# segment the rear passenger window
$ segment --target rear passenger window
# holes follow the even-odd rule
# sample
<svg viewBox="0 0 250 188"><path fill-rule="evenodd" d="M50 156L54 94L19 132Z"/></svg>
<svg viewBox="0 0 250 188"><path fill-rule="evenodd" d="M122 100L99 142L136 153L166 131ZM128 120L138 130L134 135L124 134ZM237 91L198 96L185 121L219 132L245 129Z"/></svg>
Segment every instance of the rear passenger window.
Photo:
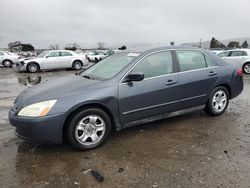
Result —
<svg viewBox="0 0 250 188"><path fill-rule="evenodd" d="M63 51L61 52L61 56L71 56L73 55L69 52Z"/></svg>
<svg viewBox="0 0 250 188"><path fill-rule="evenodd" d="M247 53L243 51L232 51L231 56L247 56Z"/></svg>
<svg viewBox="0 0 250 188"><path fill-rule="evenodd" d="M205 58L203 54L203 53L196 51L183 51L179 50L181 51L176 51L176 53L180 63L180 67L181 71L186 71L193 70L197 69L206 68L206 63Z"/></svg>
<svg viewBox="0 0 250 188"><path fill-rule="evenodd" d="M144 77L147 78L164 75L171 73L173 73L173 64L171 51L165 51L163 52L159 52L151 55L145 58L134 68L132 72L140 72L144 73Z"/></svg>

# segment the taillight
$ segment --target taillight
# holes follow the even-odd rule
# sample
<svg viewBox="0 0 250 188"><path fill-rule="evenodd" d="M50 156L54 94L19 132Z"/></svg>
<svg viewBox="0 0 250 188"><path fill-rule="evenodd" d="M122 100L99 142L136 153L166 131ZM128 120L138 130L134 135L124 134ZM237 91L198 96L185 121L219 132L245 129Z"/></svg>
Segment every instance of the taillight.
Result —
<svg viewBox="0 0 250 188"><path fill-rule="evenodd" d="M243 72L241 67L240 69L236 70L237 75L239 76L243 76Z"/></svg>

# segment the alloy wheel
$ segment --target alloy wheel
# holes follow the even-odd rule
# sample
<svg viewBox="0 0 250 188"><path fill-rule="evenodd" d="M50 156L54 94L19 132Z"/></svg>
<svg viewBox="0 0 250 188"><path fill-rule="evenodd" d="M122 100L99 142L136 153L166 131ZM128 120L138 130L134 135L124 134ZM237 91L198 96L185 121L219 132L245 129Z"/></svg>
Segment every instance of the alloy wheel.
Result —
<svg viewBox="0 0 250 188"><path fill-rule="evenodd" d="M77 125L75 129L75 136L78 142L79 142L83 145L87 145L87 146L95 144L101 140L104 135L106 130L106 126L104 121L100 116L94 115L89 115L80 120Z"/></svg>
<svg viewBox="0 0 250 188"><path fill-rule="evenodd" d="M245 65L244 68L244 72L248 74L250 74L250 63L249 63Z"/></svg>
<svg viewBox="0 0 250 188"><path fill-rule="evenodd" d="M6 67L10 67L12 63L10 62L12 61L7 60L5 61L4 62L4 66Z"/></svg>
<svg viewBox="0 0 250 188"><path fill-rule="evenodd" d="M212 105L215 112L219 113L223 111L227 105L227 101L228 99L226 94L225 91L221 90L220 90L216 92L213 97L212 101Z"/></svg>

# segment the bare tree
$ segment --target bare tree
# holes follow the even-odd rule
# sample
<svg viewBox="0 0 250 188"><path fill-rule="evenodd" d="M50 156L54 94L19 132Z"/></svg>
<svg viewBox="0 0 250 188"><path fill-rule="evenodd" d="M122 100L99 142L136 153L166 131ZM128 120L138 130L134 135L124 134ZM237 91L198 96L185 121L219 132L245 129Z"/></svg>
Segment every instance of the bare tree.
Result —
<svg viewBox="0 0 250 188"><path fill-rule="evenodd" d="M59 45L57 44L53 44L48 47L50 50L58 50L59 49Z"/></svg>
<svg viewBox="0 0 250 188"><path fill-rule="evenodd" d="M105 43L101 41L99 41L98 44L98 49L104 49Z"/></svg>

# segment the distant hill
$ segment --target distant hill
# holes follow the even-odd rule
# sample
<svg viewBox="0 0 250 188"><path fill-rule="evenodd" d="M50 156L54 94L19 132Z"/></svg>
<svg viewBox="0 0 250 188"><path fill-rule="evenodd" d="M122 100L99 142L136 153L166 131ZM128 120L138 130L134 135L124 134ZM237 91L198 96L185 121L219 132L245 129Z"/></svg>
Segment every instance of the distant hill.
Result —
<svg viewBox="0 0 250 188"><path fill-rule="evenodd" d="M236 38L224 40L220 40L216 38L218 40L222 43L226 45L227 46L230 41L238 41L240 44L241 45L245 40L249 43L247 44L250 44L250 37L245 37L247 38ZM183 46L198 46L201 44L198 42L194 43L190 42L192 43L186 43L180 44ZM210 46L210 41L205 41L203 42L202 43L202 47L205 48L209 48Z"/></svg>

